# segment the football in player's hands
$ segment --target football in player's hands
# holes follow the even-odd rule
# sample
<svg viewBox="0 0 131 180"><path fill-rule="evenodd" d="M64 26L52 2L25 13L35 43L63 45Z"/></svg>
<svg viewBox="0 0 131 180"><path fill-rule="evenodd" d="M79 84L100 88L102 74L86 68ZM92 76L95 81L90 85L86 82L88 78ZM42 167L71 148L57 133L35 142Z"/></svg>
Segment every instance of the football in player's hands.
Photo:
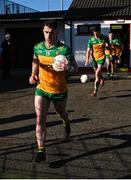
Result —
<svg viewBox="0 0 131 180"><path fill-rule="evenodd" d="M54 60L52 64L53 69L58 72L60 71L64 71L69 69L69 63L66 57L67 56L62 55L58 55L54 57Z"/></svg>

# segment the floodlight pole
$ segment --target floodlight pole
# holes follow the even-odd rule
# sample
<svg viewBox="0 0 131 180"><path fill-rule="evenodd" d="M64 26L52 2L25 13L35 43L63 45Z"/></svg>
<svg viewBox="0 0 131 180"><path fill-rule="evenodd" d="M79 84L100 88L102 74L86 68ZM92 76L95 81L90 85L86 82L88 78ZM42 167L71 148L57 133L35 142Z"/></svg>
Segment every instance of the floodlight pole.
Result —
<svg viewBox="0 0 131 180"><path fill-rule="evenodd" d="M61 0L61 10L63 10L63 0Z"/></svg>
<svg viewBox="0 0 131 180"><path fill-rule="evenodd" d="M5 0L3 2L4 14L6 14L6 5Z"/></svg>
<svg viewBox="0 0 131 180"><path fill-rule="evenodd" d="M48 1L48 12L49 10L49 0Z"/></svg>

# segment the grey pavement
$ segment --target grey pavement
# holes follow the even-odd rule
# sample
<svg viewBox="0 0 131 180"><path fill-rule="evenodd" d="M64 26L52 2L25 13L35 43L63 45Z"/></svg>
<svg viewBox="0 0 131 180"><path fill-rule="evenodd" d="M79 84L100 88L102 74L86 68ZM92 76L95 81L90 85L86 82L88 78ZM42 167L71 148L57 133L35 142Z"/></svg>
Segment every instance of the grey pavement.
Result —
<svg viewBox="0 0 131 180"><path fill-rule="evenodd" d="M32 161L36 151L35 126L35 114L33 105L34 91L34 86L29 85L28 80L30 70L13 70L9 80L3 80L0 76L0 157L0 179L7 179L131 179L131 73L117 73L114 80L106 80L104 87L100 87L97 98L91 98L90 93L93 87L94 75L89 73L90 81L84 84L80 83L79 76L72 76L68 78L69 95L67 107L71 121L71 137L69 142L63 142L63 127L62 122L56 114L52 103L49 110L47 120L47 139L46 143L47 161L40 163L36 163Z"/></svg>

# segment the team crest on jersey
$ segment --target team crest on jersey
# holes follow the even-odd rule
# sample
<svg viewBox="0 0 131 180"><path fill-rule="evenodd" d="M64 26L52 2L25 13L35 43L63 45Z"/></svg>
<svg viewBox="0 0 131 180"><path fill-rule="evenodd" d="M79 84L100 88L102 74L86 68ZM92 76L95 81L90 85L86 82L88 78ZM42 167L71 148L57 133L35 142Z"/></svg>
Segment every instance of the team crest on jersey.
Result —
<svg viewBox="0 0 131 180"><path fill-rule="evenodd" d="M46 55L49 56L51 55L51 50L45 50Z"/></svg>
<svg viewBox="0 0 131 180"><path fill-rule="evenodd" d="M56 52L56 56L59 55L60 51L58 49Z"/></svg>

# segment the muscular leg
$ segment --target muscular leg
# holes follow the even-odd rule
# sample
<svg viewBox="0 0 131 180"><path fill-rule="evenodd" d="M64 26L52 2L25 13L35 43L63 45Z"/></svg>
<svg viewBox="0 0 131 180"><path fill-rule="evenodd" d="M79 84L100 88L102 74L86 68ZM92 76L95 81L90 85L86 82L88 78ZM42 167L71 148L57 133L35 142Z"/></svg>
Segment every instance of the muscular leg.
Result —
<svg viewBox="0 0 131 180"><path fill-rule="evenodd" d="M108 58L106 58L106 64L107 74L107 78L111 77L110 76L111 68L110 57Z"/></svg>
<svg viewBox="0 0 131 180"><path fill-rule="evenodd" d="M94 89L93 94L90 95L96 95L96 93L97 93L100 81L102 68L102 65L98 64L98 66L95 72L95 76Z"/></svg>
<svg viewBox="0 0 131 180"><path fill-rule="evenodd" d="M46 118L50 103L51 102L46 99L40 96L35 96L35 100L34 104L35 103L36 119L36 136L38 147L39 148L44 147L45 143L46 133Z"/></svg>
<svg viewBox="0 0 131 180"><path fill-rule="evenodd" d="M65 140L68 141L69 139L70 134L71 130L70 129L70 121L68 117L68 112L67 114L66 108L67 98L62 101L56 102L54 102L54 104L55 108L57 113L63 121L64 125L65 132L64 137L65 135Z"/></svg>
<svg viewBox="0 0 131 180"><path fill-rule="evenodd" d="M63 101L55 102L54 101L54 106L57 113L60 117L65 123L69 123L69 121L68 114L66 110L67 99L66 97Z"/></svg>
<svg viewBox="0 0 131 180"><path fill-rule="evenodd" d="M115 68L115 62L114 58L112 62L111 60L111 79L113 79L116 66Z"/></svg>

